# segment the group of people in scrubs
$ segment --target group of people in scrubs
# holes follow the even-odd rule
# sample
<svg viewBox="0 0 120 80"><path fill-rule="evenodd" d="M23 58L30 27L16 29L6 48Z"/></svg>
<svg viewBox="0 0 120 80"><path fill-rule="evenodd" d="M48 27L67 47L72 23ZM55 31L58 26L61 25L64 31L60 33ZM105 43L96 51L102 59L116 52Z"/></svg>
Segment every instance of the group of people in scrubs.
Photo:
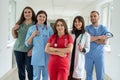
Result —
<svg viewBox="0 0 120 80"><path fill-rule="evenodd" d="M83 79L85 70L86 70L86 80L93 80L92 78L94 66L95 66L97 80L104 80L104 48L105 42L108 38L105 34L109 32L105 26L101 25L98 23L99 19L99 14L97 11L93 11L90 13L90 17L92 24L85 27L84 17L80 16L76 16L73 21L72 29L71 34L68 30L68 27L66 22L64 19L60 18L56 20L53 28L53 30L51 26L47 24L47 13L43 10L38 11L36 15L31 7L27 6L23 10L20 18L14 27L13 26L12 33L13 37L17 39L14 45L14 51L17 64L19 79L20 80L24 80L26 79L25 68L27 71L28 76L27 74L29 80L41 80L39 79L46 80L81 80ZM29 51L32 51L32 54L29 53Z"/></svg>

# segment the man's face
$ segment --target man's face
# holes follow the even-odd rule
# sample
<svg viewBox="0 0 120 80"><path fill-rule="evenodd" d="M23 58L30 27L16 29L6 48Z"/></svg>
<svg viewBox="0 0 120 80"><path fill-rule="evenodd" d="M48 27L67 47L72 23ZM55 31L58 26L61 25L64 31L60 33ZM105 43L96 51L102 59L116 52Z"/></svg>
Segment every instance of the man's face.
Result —
<svg viewBox="0 0 120 80"><path fill-rule="evenodd" d="M99 17L99 15L95 12L93 13L92 14L91 12L90 17L92 24L98 23Z"/></svg>

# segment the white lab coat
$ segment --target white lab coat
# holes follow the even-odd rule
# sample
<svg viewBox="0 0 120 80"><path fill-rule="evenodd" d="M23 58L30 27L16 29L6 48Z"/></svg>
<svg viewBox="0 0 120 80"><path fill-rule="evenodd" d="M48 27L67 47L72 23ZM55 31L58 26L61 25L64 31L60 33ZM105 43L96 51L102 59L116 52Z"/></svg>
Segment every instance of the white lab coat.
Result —
<svg viewBox="0 0 120 80"><path fill-rule="evenodd" d="M85 54L89 51L90 47L90 36L86 31L83 35L82 40L81 38L81 43L79 44L81 44L84 49L85 47L86 52L84 53L79 51L78 44L80 40L81 36L81 33L76 40L76 44L75 55L74 65L73 78L83 78L84 74L85 64Z"/></svg>

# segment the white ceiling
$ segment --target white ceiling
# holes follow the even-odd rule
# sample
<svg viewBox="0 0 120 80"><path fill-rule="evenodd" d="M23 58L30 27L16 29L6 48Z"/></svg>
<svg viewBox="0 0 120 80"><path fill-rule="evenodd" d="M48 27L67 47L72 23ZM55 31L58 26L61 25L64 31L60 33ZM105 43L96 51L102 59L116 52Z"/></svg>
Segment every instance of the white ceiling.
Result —
<svg viewBox="0 0 120 80"><path fill-rule="evenodd" d="M52 17L50 18L55 18L59 16L60 17L68 17L72 16L77 13L81 13L79 12L81 11L90 5L93 5L91 4L97 1L100 1L98 0L27 0L29 4L30 5L31 5L36 12L40 10L45 10L48 14L48 15Z"/></svg>

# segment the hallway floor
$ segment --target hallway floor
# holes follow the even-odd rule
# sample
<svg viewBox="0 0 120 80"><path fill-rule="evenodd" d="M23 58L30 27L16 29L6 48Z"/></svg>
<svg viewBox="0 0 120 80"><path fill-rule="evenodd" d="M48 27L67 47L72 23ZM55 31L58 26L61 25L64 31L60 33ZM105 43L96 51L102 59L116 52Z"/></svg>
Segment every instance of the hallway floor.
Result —
<svg viewBox="0 0 120 80"><path fill-rule="evenodd" d="M18 77L17 68L12 69L14 70L8 72L5 76L6 77L4 77L1 79L0 80L19 80ZM105 80L113 80L111 79L110 79L106 77L105 76ZM94 79L92 80L96 80L95 77L95 73L94 75ZM28 80L27 78L26 80ZM85 80L84 78L83 80Z"/></svg>
<svg viewBox="0 0 120 80"><path fill-rule="evenodd" d="M19 80L18 77L17 69L15 67L14 69L10 71L1 79L0 80Z"/></svg>

